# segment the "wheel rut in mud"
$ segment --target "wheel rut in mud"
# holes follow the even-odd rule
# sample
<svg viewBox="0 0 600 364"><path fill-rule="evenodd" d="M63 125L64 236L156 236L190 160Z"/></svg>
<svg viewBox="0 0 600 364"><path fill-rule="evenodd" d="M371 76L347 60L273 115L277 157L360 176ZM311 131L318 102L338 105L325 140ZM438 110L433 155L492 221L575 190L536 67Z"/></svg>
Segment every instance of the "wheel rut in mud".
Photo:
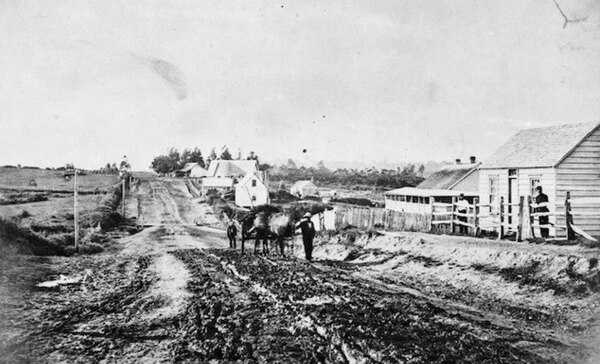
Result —
<svg viewBox="0 0 600 364"><path fill-rule="evenodd" d="M186 264L192 276L188 286L193 295L186 313L182 315L173 356L182 361L229 360L253 359L258 361L313 362L352 362L356 361L377 362L484 362L493 358L497 362L559 362L556 355L547 356L532 350L541 345L554 354L564 349L565 345L509 326L497 326L494 322L478 318L472 320L473 314L457 312L456 308L448 309L425 298L403 293L396 293L352 276L346 271L319 264L311 264L294 259L241 255L234 251L220 250L179 250L173 253Z"/></svg>

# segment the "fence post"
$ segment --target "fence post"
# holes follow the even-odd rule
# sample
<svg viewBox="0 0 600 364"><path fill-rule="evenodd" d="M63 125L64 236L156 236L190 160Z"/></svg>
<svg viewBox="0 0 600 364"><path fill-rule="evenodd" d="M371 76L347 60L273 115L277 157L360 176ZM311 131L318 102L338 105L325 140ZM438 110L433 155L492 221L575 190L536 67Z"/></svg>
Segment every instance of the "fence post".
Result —
<svg viewBox="0 0 600 364"><path fill-rule="evenodd" d="M524 217L524 196L520 196L519 201L519 206L518 215L519 213L517 231L516 237L516 241L522 241L522 233Z"/></svg>
<svg viewBox="0 0 600 364"><path fill-rule="evenodd" d="M570 240L574 240L575 238L575 234L571 226L573 223L573 219L570 209L571 211L570 196L570 191L566 191L565 204L565 219L567 235L567 239Z"/></svg>
<svg viewBox="0 0 600 364"><path fill-rule="evenodd" d="M431 231L433 230L434 212L434 204L433 206L434 201L434 197L432 195L429 199L430 210L431 216L429 227L429 231Z"/></svg>
<svg viewBox="0 0 600 364"><path fill-rule="evenodd" d="M474 236L477 236L479 231L479 199L480 198L476 197L473 200L473 213L474 217L473 224L474 224L473 233Z"/></svg>
<svg viewBox="0 0 600 364"><path fill-rule="evenodd" d="M532 197L530 196L528 196L528 202L527 200L529 215L529 232L531 237L534 238L535 238L535 229L533 225L535 224L535 216L533 216L534 212L533 213L533 208L531 207L532 201Z"/></svg>
<svg viewBox="0 0 600 364"><path fill-rule="evenodd" d="M499 220L498 239L499 240L501 240L504 234L504 228L503 224L504 216L504 196L501 196L500 199Z"/></svg>
<svg viewBox="0 0 600 364"><path fill-rule="evenodd" d="M451 211L450 218L450 233L454 234L454 216L456 200L457 199L456 197L452 197Z"/></svg>

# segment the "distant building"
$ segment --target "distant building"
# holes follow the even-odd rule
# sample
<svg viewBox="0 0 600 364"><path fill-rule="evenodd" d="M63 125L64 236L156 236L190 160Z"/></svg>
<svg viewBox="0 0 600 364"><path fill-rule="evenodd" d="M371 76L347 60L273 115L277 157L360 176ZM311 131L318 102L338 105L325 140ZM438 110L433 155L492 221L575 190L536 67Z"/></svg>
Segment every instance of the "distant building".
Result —
<svg viewBox="0 0 600 364"><path fill-rule="evenodd" d="M207 174L207 177L225 178L237 178L239 179L244 177L248 174L258 171L258 162L255 160L215 160L210 163Z"/></svg>
<svg viewBox="0 0 600 364"><path fill-rule="evenodd" d="M472 203L474 197L479 196L478 186L479 182L478 171L479 164L474 157L470 157L470 163L462 163L458 158L455 164L443 166L436 172L431 175L416 187L405 187L389 191L384 193L385 203L385 208L390 210L417 213L432 213L432 208L431 204L435 202L451 203L453 198L457 197L461 194L465 194L465 199Z"/></svg>
<svg viewBox="0 0 600 364"><path fill-rule="evenodd" d="M237 206L246 207L252 207L267 204L270 202L269 197L269 191L264 181L260 172L256 171L248 174L235 185L235 202Z"/></svg>
<svg viewBox="0 0 600 364"><path fill-rule="evenodd" d="M186 163L184 167L176 172L176 176L181 177L200 178L205 177L208 175L208 171L197 163Z"/></svg>
<svg viewBox="0 0 600 364"><path fill-rule="evenodd" d="M290 189L290 193L296 196L300 197L313 196L317 196L319 191L317 187L312 180L304 180L302 181L297 181Z"/></svg>
<svg viewBox="0 0 600 364"><path fill-rule="evenodd" d="M566 192L570 191L574 224L592 236L600 237L600 218L592 213L600 211L600 122L591 122L522 130L516 134L497 150L481 165L479 180L480 199L483 204L498 205L501 197L508 203L518 203L521 197L534 197L536 186L542 186L544 193L548 196L550 213L556 213L557 218L550 216L550 224L565 226L565 212L564 203ZM551 235L556 233L553 228L549 230Z"/></svg>

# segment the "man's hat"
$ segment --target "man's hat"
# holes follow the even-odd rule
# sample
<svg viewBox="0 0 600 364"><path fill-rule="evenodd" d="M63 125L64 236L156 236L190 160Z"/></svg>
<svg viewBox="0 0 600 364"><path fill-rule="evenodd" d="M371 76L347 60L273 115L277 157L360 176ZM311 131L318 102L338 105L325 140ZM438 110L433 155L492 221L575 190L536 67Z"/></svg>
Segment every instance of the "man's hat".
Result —
<svg viewBox="0 0 600 364"><path fill-rule="evenodd" d="M303 217L307 218L311 218L312 216L313 215L309 212L306 212Z"/></svg>

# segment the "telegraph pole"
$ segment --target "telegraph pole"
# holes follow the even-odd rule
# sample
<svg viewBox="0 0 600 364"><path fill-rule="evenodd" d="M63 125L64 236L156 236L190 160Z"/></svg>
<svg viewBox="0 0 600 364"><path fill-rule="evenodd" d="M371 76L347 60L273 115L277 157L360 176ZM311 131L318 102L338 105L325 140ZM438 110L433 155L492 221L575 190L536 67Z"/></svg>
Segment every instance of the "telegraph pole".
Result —
<svg viewBox="0 0 600 364"><path fill-rule="evenodd" d="M78 251L79 241L79 236L78 215L78 197L77 176L77 169L74 168L74 235L75 251L79 252Z"/></svg>
<svg viewBox="0 0 600 364"><path fill-rule="evenodd" d="M125 179L127 178L123 178L122 181L122 217L125 218L125 214L126 192L126 183ZM126 176L125 174L124 177Z"/></svg>

